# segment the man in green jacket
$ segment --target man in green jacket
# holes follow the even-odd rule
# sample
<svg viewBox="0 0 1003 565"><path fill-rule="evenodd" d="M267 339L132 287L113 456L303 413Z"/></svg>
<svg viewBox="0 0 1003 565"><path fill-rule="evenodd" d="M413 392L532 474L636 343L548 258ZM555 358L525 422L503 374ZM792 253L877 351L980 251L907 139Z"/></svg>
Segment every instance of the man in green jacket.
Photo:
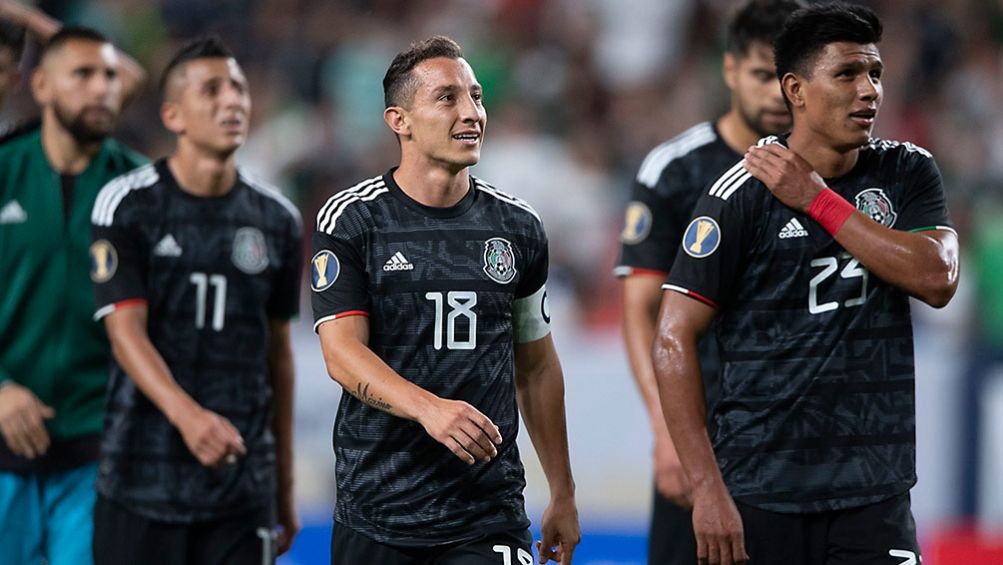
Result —
<svg viewBox="0 0 1003 565"><path fill-rule="evenodd" d="M110 180L142 164L144 159L109 138L121 109L122 95L119 61L114 47L100 34L90 29L67 27L54 34L42 51L40 65L31 78L32 93L42 112L41 127L17 134L0 145L0 284L0 540L5 559L13 563L85 564L91 562L92 508L110 348L102 326L91 319L95 306L89 273L90 213L97 192Z"/></svg>

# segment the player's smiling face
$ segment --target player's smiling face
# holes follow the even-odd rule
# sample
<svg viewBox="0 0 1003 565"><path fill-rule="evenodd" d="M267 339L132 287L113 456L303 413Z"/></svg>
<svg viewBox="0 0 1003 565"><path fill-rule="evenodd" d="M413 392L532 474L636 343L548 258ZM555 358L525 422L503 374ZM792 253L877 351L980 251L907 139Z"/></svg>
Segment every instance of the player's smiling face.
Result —
<svg viewBox="0 0 1003 565"><path fill-rule="evenodd" d="M411 71L418 84L410 109L404 109L410 141L426 160L457 170L476 164L479 159L487 118L482 102L482 87L477 81L472 69L464 59L453 59L441 57L422 61Z"/></svg>
<svg viewBox="0 0 1003 565"><path fill-rule="evenodd" d="M753 42L746 53L742 55L725 54L724 75L725 81L732 92L733 107L737 107L739 114L748 127L761 137L784 133L790 129L791 117L784 103L776 73L772 47L762 42Z"/></svg>
<svg viewBox="0 0 1003 565"><path fill-rule="evenodd" d="M210 152L226 155L231 154L243 144L248 135L251 104L247 81L238 63L233 58L201 58L186 62L179 90L164 105L162 115L168 128L191 143Z"/></svg>
<svg viewBox="0 0 1003 565"><path fill-rule="evenodd" d="M881 80L883 65L876 45L845 42L829 43L816 58L812 67L811 78L801 80L803 104L799 116L814 135L828 139L833 147L848 149L859 147L869 140L883 96Z"/></svg>

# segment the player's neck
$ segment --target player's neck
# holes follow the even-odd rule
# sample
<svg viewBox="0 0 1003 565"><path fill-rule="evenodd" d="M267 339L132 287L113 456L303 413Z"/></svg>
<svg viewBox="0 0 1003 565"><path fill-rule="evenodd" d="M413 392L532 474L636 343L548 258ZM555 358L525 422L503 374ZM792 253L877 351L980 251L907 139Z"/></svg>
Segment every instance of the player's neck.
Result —
<svg viewBox="0 0 1003 565"><path fill-rule="evenodd" d="M51 167L61 174L69 174L74 175L82 173L88 166L93 158L100 150L103 141L83 144L77 141L66 129L61 126L55 117L47 112L42 122L41 139L44 153Z"/></svg>
<svg viewBox="0 0 1003 565"><path fill-rule="evenodd" d="M196 151L180 143L175 153L168 158L167 164L173 176L182 190L193 195L203 197L215 197L224 195L232 189L236 181L237 174L234 154L224 157L209 155Z"/></svg>
<svg viewBox="0 0 1003 565"><path fill-rule="evenodd" d="M447 208L458 204L469 190L469 168L465 167L458 172L454 173L442 167L421 167L402 161L400 167L394 171L393 176L396 183L407 196L426 206L441 208Z"/></svg>
<svg viewBox="0 0 1003 565"><path fill-rule="evenodd" d="M717 122L717 129L723 140L731 149L740 155L744 155L750 146L755 145L760 138L759 134L747 126L745 122L734 108L721 117Z"/></svg>
<svg viewBox="0 0 1003 565"><path fill-rule="evenodd" d="M850 172L856 164L859 154L859 148L845 149L833 147L825 142L824 138L806 129L794 127L788 139L788 147L807 161L818 174L824 178L838 178Z"/></svg>

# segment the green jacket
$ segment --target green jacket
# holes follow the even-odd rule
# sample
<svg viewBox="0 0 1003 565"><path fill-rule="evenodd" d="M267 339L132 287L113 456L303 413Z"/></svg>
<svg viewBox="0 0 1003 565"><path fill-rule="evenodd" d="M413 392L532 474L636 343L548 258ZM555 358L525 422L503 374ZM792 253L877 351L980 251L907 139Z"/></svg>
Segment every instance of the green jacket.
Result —
<svg viewBox="0 0 1003 565"><path fill-rule="evenodd" d="M103 325L94 321L95 300L90 277L90 214L96 195L108 181L145 163L146 159L108 138L85 171L75 177L69 213L64 213L63 183L60 174L53 170L43 152L40 127L0 144L0 380L10 379L32 390L42 401L55 409L55 417L46 424L53 439L67 439L101 432L110 350Z"/></svg>

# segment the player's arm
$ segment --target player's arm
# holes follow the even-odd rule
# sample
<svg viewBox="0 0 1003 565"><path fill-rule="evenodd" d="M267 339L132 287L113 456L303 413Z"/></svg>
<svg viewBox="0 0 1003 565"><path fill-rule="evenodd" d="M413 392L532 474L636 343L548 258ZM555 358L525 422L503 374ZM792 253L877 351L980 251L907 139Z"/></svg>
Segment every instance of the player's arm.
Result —
<svg viewBox="0 0 1003 565"><path fill-rule="evenodd" d="M664 281L664 274L652 272L631 274L623 279L622 294L624 309L623 327L626 349L633 376L640 392L647 411L655 443L654 451L656 488L664 496L680 505L688 505L688 480L680 465L677 452L667 429L659 398L651 355L655 332L655 326L662 295L661 285Z"/></svg>
<svg viewBox="0 0 1003 565"><path fill-rule="evenodd" d="M300 521L295 509L293 486L293 461L294 383L295 378L289 320L273 320L269 324L268 365L273 397L274 418L273 423L273 434L275 438L278 479L277 519L281 529L278 542L278 554L281 555L288 551L294 538L300 529Z"/></svg>
<svg viewBox="0 0 1003 565"><path fill-rule="evenodd" d="M570 464L564 402L564 377L551 335L534 341L515 344L515 383L520 411L548 482L550 494L550 502L543 516L541 532L542 540L538 545L541 563L551 559L566 564L571 564L574 550L581 536L575 499L575 487Z"/></svg>
<svg viewBox="0 0 1003 565"><path fill-rule="evenodd" d="M474 464L477 460L488 461L498 454L496 446L502 443L500 431L488 417L466 402L442 398L410 382L395 372L368 347L369 329L368 317L359 315L350 315L323 322L318 328L323 355L329 375L350 394L371 407L421 424L429 435L447 447L459 458L469 464Z"/></svg>
<svg viewBox="0 0 1003 565"><path fill-rule="evenodd" d="M233 461L235 456L246 454L246 448L238 430L225 418L200 406L174 379L169 368L150 340L147 331L148 308L144 303L134 303L128 306L116 308L104 318L115 359L140 390L166 417L178 429L190 451L203 465L214 466Z"/></svg>
<svg viewBox="0 0 1003 565"><path fill-rule="evenodd" d="M666 425L674 441L681 463L690 481L693 506L693 524L696 537L698 558L713 563L741 563L748 558L745 551L742 521L720 473L707 432L704 388L697 349L698 340L708 331L717 310L706 303L668 289L664 294L658 321L658 331L652 352L655 376Z"/></svg>
<svg viewBox="0 0 1003 565"><path fill-rule="evenodd" d="M62 23L46 14L36 7L9 0L0 0L0 18L6 19L24 28L40 42L45 43L62 28ZM118 58L118 69L122 83L123 104L128 102L142 86L148 77L145 70L137 61L122 50L116 47L116 51Z"/></svg>
<svg viewBox="0 0 1003 565"><path fill-rule="evenodd" d="M853 210L841 225L827 227L834 230L833 237L863 265L881 279L934 307L943 307L951 300L957 288L959 277L959 246L956 233L948 230L935 230L912 232L890 229L872 220L859 211ZM779 200L792 208L812 214L817 208L809 209L823 191L827 190L823 180L806 161L795 153L777 144L769 144L751 149L746 156L746 169L764 183ZM836 201L836 214L842 209L849 213L849 203ZM830 191L822 198L840 198Z"/></svg>

